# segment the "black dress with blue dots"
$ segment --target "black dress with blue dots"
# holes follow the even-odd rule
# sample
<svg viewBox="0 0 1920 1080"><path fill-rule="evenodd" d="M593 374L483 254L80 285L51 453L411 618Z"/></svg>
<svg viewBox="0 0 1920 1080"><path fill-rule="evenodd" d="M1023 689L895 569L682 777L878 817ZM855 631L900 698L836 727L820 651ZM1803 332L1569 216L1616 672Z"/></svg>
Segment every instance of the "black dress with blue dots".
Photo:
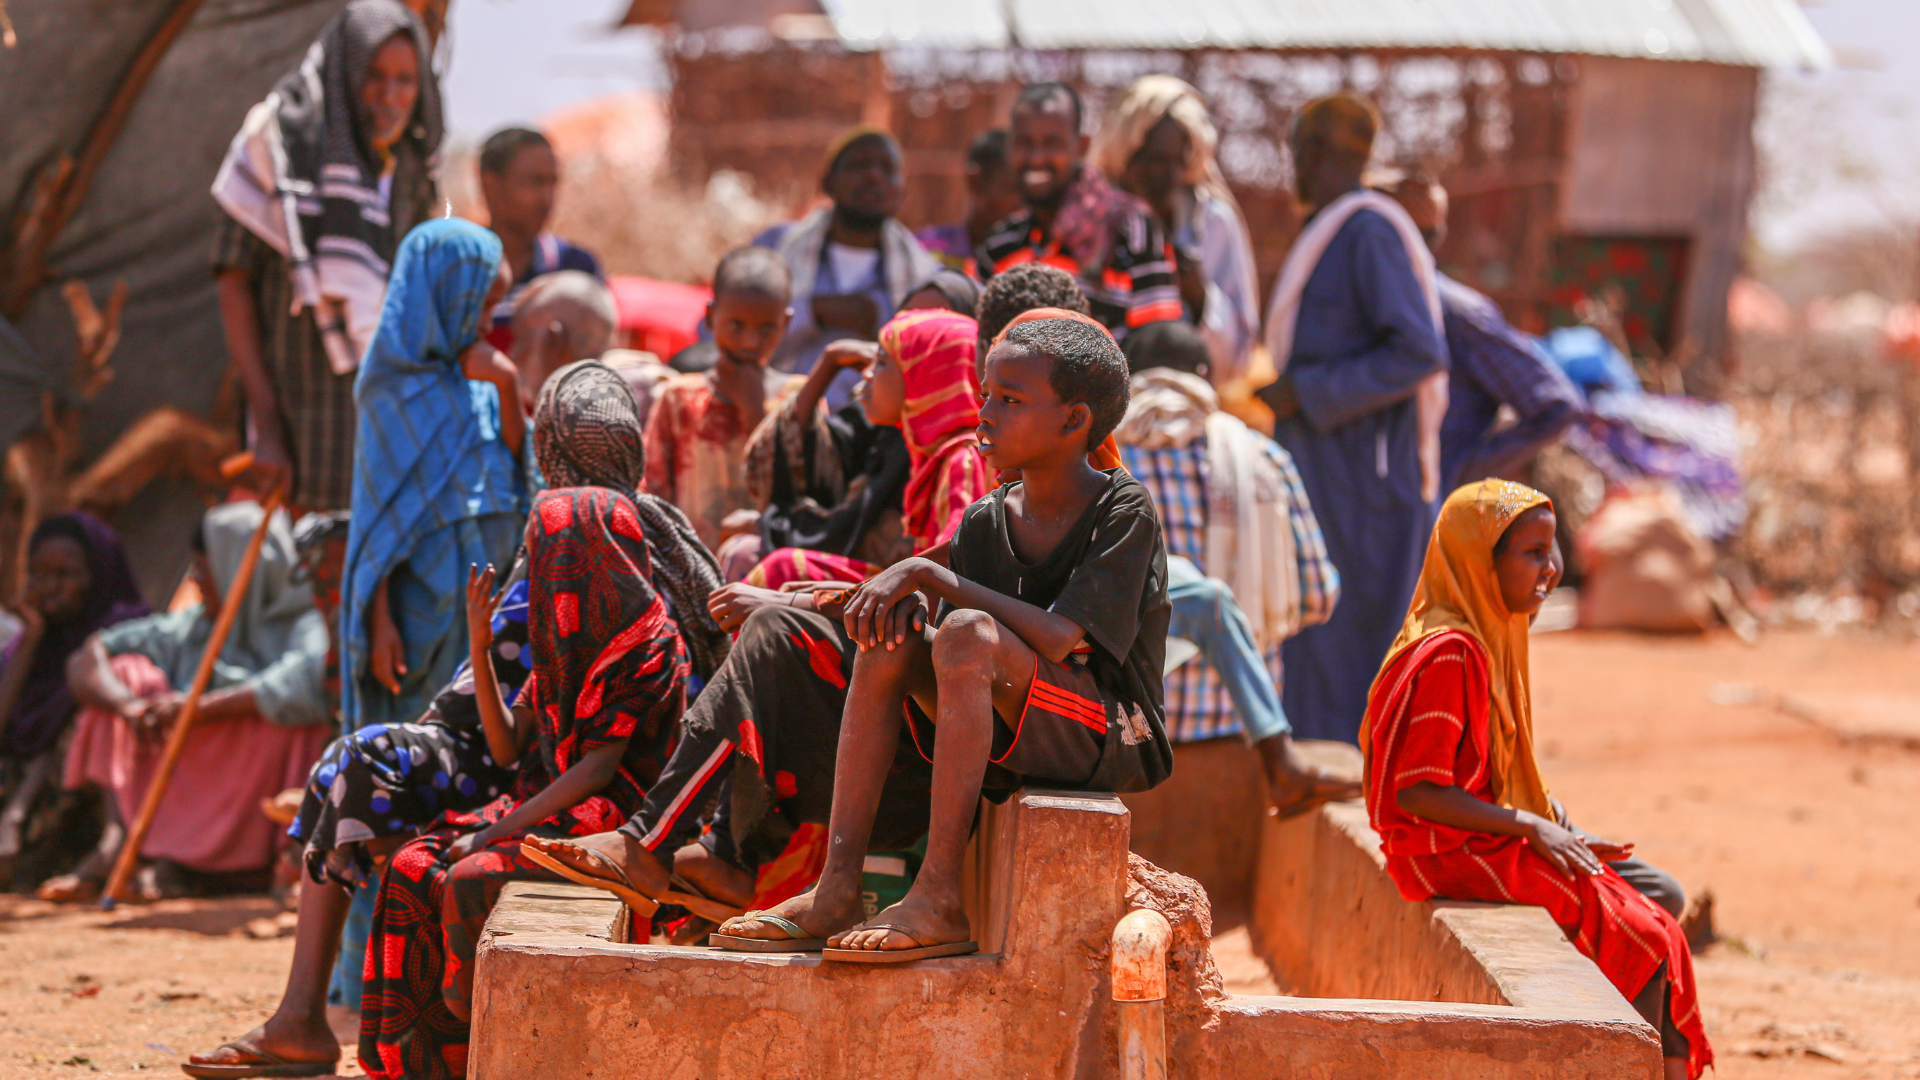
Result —
<svg viewBox="0 0 1920 1080"><path fill-rule="evenodd" d="M445 811L471 812L490 803L512 787L515 771L495 764L489 753L475 699L471 667L463 660L453 679L417 722L366 725L333 741L311 770L299 814L287 832L304 846L305 870L315 883L333 881L352 887L371 877L374 869L364 847L366 841L387 836L410 836L430 825ZM492 623L494 641L490 659L503 696L511 705L532 671L526 621L528 588L523 560L517 560L496 602Z"/></svg>

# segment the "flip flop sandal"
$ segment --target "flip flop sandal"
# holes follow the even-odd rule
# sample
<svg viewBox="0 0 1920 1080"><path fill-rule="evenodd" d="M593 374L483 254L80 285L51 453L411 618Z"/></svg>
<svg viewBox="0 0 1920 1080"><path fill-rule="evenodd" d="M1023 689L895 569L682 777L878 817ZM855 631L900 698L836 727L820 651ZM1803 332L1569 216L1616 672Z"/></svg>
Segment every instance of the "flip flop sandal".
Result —
<svg viewBox="0 0 1920 1080"><path fill-rule="evenodd" d="M675 874L670 876L671 889L658 898L662 904L676 904L717 924L745 915L745 909L730 906L709 896L701 889L680 875Z"/></svg>
<svg viewBox="0 0 1920 1080"><path fill-rule="evenodd" d="M824 959L848 962L878 964L893 964L940 957L971 954L978 951L977 943L973 941L954 943L930 944L916 931L896 924L868 923L857 927L852 931L882 929L900 933L914 941L918 947L909 949L865 949L825 948L822 954Z"/></svg>
<svg viewBox="0 0 1920 1080"><path fill-rule="evenodd" d="M815 952L825 948L825 939L810 936L798 923L761 911L748 911L739 917L770 924L788 934L788 938L774 939L753 938L716 932L710 935L710 942L728 951L764 953Z"/></svg>
<svg viewBox="0 0 1920 1080"><path fill-rule="evenodd" d="M603 889L622 899L635 914L643 918L650 918L660 903L638 891L622 868L605 855L585 848L579 849L606 868L612 877L597 876L568 865L524 841L520 848L521 854L535 863L575 883Z"/></svg>
<svg viewBox="0 0 1920 1080"><path fill-rule="evenodd" d="M221 1080L225 1078L257 1078L310 1077L330 1076L335 1073L339 1064L339 1057L327 1062L292 1062L269 1053L230 1042L221 1046L218 1050L233 1050L253 1060L245 1062L226 1064L206 1064L182 1063L180 1067L186 1075L204 1080Z"/></svg>

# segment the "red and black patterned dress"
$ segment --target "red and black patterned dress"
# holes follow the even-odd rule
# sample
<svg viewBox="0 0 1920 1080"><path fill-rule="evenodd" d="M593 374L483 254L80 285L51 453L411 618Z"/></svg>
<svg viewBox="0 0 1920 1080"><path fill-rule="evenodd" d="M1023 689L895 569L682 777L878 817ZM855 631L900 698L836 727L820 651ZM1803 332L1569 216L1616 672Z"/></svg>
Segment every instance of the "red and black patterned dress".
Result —
<svg viewBox="0 0 1920 1080"><path fill-rule="evenodd" d="M559 880L519 855L520 838L530 832L548 836L581 836L612 830L638 810L666 761L685 701L689 661L676 624L650 582L650 555L632 500L608 489L584 487L544 492L528 522L529 633L534 672L523 693L538 717L537 740L522 754L513 791L474 813L447 813L425 834L407 844L390 860L380 889L367 951L359 1056L369 1077L435 1080L465 1075L473 954L484 922L504 883L514 880ZM628 743L615 776L598 793L524 831L502 836L455 862L450 851L458 837L492 825L552 783L588 752L624 739Z"/></svg>

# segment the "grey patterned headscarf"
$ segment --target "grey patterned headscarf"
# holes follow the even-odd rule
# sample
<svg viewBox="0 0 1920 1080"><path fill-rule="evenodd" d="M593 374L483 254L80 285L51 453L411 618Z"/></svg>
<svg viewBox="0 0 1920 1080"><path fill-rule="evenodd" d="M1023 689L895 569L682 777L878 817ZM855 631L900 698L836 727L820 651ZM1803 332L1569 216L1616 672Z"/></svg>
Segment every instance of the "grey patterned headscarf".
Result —
<svg viewBox="0 0 1920 1080"><path fill-rule="evenodd" d="M730 650L731 637L717 625L707 609L708 596L722 585L717 560L699 539L687 517L672 504L639 490L646 466L641 420L631 389L621 376L596 360L572 362L553 373L541 389L534 417L533 441L536 458L550 488L597 486L617 491L633 499L652 557L654 585L668 598L690 654L693 668L703 681L711 678Z"/></svg>

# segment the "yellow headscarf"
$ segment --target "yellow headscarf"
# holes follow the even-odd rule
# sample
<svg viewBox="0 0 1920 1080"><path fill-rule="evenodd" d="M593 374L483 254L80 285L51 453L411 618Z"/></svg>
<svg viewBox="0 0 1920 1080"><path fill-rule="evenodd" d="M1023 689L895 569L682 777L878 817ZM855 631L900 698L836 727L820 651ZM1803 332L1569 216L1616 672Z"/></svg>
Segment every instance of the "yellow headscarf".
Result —
<svg viewBox="0 0 1920 1080"><path fill-rule="evenodd" d="M1552 820L1553 813L1533 750L1528 648L1529 617L1508 613L1494 570L1493 547L1520 514L1551 501L1539 492L1515 482L1487 479L1461 487L1448 497L1441 509L1406 620L1383 665L1383 673L1407 650L1435 634L1455 629L1473 637L1484 647L1490 666L1489 770L1494 794L1501 806L1530 811ZM1360 745L1371 752L1371 708L1359 736ZM1377 676L1370 695L1383 689Z"/></svg>

